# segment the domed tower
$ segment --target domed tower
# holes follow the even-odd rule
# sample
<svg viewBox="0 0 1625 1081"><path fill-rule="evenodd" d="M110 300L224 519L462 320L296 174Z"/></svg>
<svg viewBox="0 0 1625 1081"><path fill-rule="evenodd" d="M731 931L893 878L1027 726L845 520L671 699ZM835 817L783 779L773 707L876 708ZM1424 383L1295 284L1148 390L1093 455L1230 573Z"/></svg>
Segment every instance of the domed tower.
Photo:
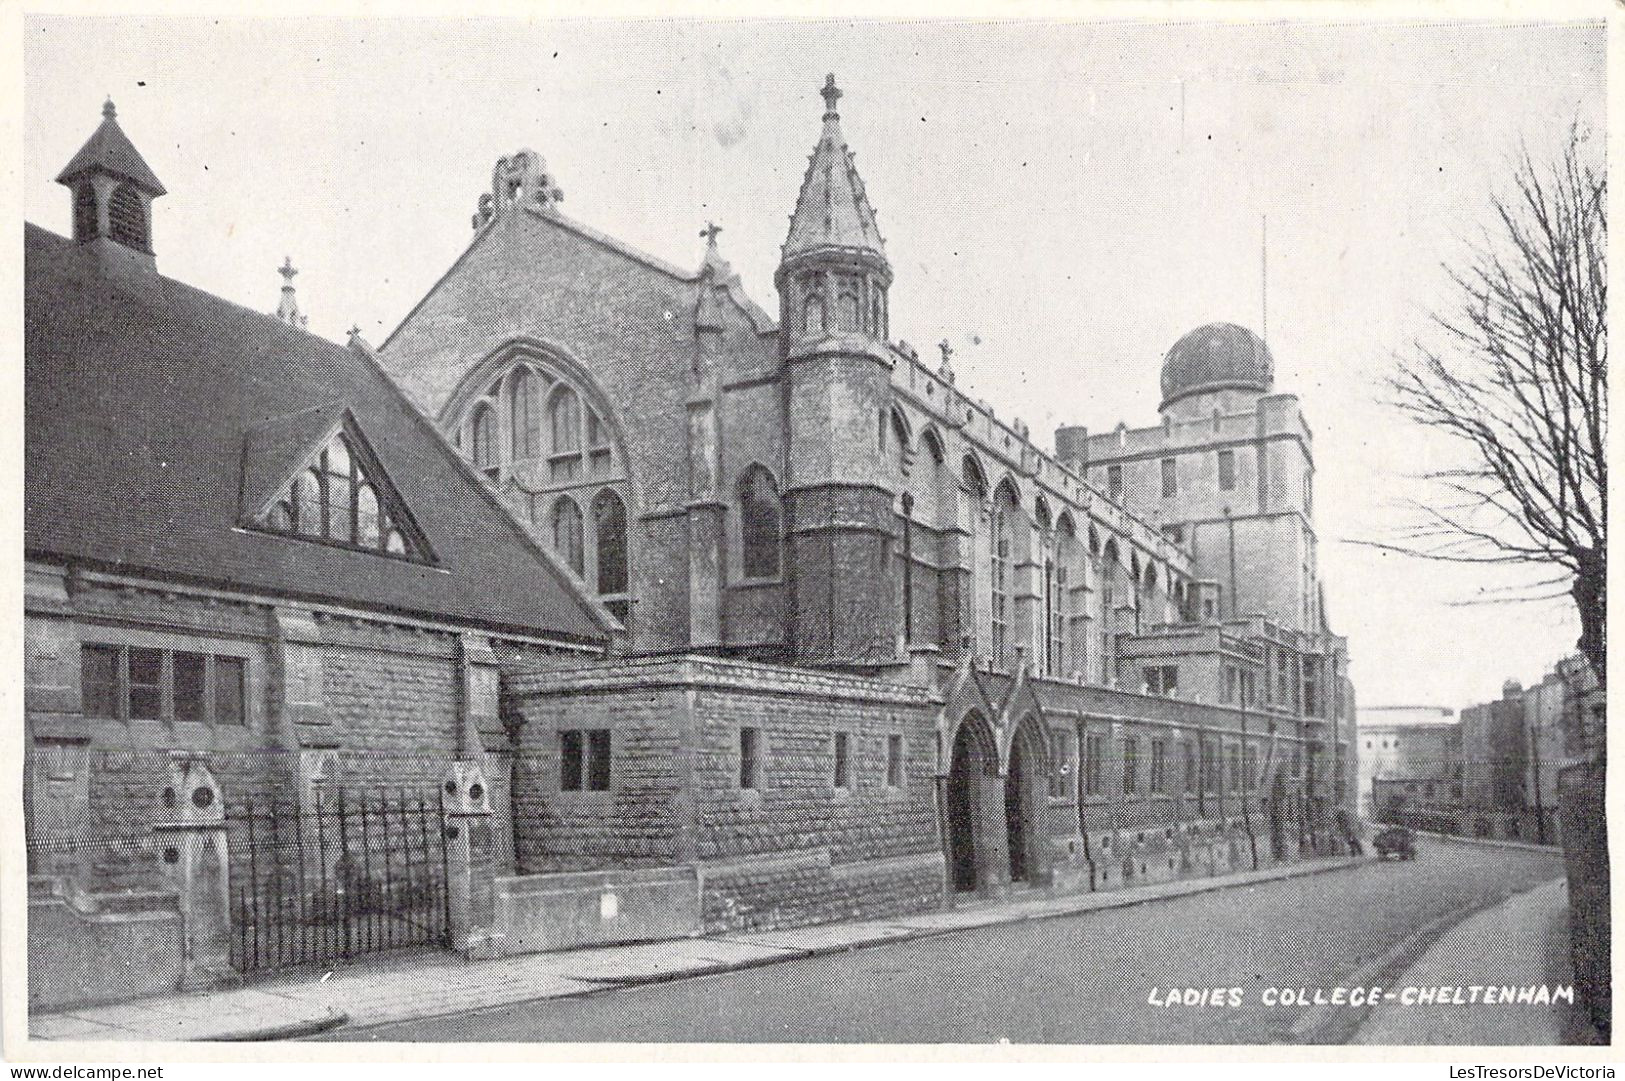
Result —
<svg viewBox="0 0 1625 1081"><path fill-rule="evenodd" d="M1216 409L1225 415L1251 408L1261 396L1270 393L1273 387L1274 361L1265 343L1252 331L1233 323L1212 323L1194 329L1181 337L1165 355L1161 375L1162 400L1160 411L1176 420L1194 419L1209 415Z"/></svg>
<svg viewBox="0 0 1625 1081"><path fill-rule="evenodd" d="M884 608L894 592L886 586L893 492L878 446L878 430L890 401L892 360L887 347L887 293L892 277L875 217L841 129L836 105L842 94L831 74L821 91L825 104L822 130L801 186L775 278L780 298L780 351L784 362L790 419L785 491L793 652L799 663L871 669L894 661L893 618Z"/></svg>

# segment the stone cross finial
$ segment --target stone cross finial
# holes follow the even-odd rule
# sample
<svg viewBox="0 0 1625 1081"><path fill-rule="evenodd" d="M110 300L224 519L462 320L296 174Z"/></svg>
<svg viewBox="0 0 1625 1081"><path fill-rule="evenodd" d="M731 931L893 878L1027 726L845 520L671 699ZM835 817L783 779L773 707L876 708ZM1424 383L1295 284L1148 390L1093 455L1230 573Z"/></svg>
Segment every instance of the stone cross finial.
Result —
<svg viewBox="0 0 1625 1081"><path fill-rule="evenodd" d="M285 279L285 288L293 288L293 278L298 272L291 263L291 256L285 256L284 264L278 269L278 273Z"/></svg>
<svg viewBox="0 0 1625 1081"><path fill-rule="evenodd" d="M939 343L939 348L941 352L943 366L949 365L954 350L949 340L946 338Z"/></svg>
<svg viewBox="0 0 1625 1081"><path fill-rule="evenodd" d="M361 328L357 324L352 326L348 332L349 340L353 343L361 340Z"/></svg>
<svg viewBox="0 0 1625 1081"><path fill-rule="evenodd" d="M116 118L116 108L113 101L110 96L105 101L102 110L102 115L107 119L112 119Z"/></svg>
<svg viewBox="0 0 1625 1081"><path fill-rule="evenodd" d="M835 76L831 73L826 75L826 83L820 92L826 104L826 118L832 118L836 116L836 104L842 95L842 91L836 86Z"/></svg>
<svg viewBox="0 0 1625 1081"><path fill-rule="evenodd" d="M717 247L717 236L724 230L713 222L708 222L706 228L702 229L699 235L707 240L709 249Z"/></svg>

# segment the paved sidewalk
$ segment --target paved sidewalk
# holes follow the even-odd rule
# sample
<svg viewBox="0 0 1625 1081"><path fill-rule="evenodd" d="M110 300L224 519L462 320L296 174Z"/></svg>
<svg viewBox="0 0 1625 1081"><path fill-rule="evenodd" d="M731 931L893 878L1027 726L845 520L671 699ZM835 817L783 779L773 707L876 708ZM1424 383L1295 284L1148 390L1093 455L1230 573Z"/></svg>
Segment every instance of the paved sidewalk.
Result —
<svg viewBox="0 0 1625 1081"><path fill-rule="evenodd" d="M303 973L244 988L161 997L103 1007L89 1007L30 1017L30 1037L45 1040L135 1041L268 1040L310 1035L344 1024L363 1027L543 999L579 996L626 986L708 974L997 924L1052 918L1321 873L1364 863L1364 857L1306 860L1276 868L1096 893L1034 894L911 915L793 929L573 950L470 963L447 951L375 958L329 973Z"/></svg>
<svg viewBox="0 0 1625 1081"><path fill-rule="evenodd" d="M1443 934L1392 986L1396 993L1406 988L1461 988L1466 998L1472 985L1504 987L1546 986L1552 989L1573 984L1568 949L1566 881L1559 879L1515 896L1502 903L1470 916ZM1374 1009L1352 1041L1361 1044L1408 1045L1499 1045L1548 1046L1582 1042L1579 1008L1568 1004L1412 1004L1390 999Z"/></svg>

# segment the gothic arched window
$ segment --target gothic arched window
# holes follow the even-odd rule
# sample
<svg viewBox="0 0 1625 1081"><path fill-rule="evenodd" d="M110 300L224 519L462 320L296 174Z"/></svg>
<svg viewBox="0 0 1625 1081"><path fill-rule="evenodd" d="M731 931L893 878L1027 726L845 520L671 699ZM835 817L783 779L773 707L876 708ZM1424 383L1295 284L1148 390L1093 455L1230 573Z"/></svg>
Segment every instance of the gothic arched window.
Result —
<svg viewBox="0 0 1625 1081"><path fill-rule="evenodd" d="M562 386L555 394L550 404L550 420L552 436L551 450L553 454L561 454L579 452L581 448L581 416L579 399L573 390Z"/></svg>
<svg viewBox="0 0 1625 1081"><path fill-rule="evenodd" d="M553 548L558 557L579 576L585 576L582 513L574 500L567 496L560 496L553 505L551 527Z"/></svg>
<svg viewBox="0 0 1625 1081"><path fill-rule="evenodd" d="M512 442L512 455L515 460L533 459L541 455L541 442L540 387L538 377L530 368L521 366L515 371L510 388L510 407Z"/></svg>
<svg viewBox="0 0 1625 1081"><path fill-rule="evenodd" d="M108 204L109 234L112 239L123 245L143 251L150 249L146 211L140 195L134 186L127 182L119 184L114 190Z"/></svg>
<svg viewBox="0 0 1625 1081"><path fill-rule="evenodd" d="M596 546L597 591L600 595L626 593L628 580L627 519L625 507L619 496L612 491L605 490L597 496L593 504L594 531Z"/></svg>
<svg viewBox="0 0 1625 1081"><path fill-rule="evenodd" d="M470 427L471 457L476 467L494 478L499 468L499 458L497 440L497 420L495 412L488 404L483 402L475 407Z"/></svg>
<svg viewBox="0 0 1625 1081"><path fill-rule="evenodd" d="M857 331L861 329L860 322L860 313L858 297L855 293L845 292L840 295L838 302L838 310L840 318L840 329L844 331Z"/></svg>
<svg viewBox="0 0 1625 1081"><path fill-rule="evenodd" d="M816 293L810 293L805 299L803 311L803 330L806 335L820 335L824 333L825 325L825 308L822 296Z"/></svg>
<svg viewBox="0 0 1625 1081"><path fill-rule="evenodd" d="M753 466L743 475L739 487L742 557L742 571L745 578L765 578L778 576L781 566L782 528L780 498L772 476L761 466Z"/></svg>
<svg viewBox="0 0 1625 1081"><path fill-rule="evenodd" d="M990 584L991 588L992 656L994 664L1003 668L1009 643L1010 607L1010 569L1012 550L1013 515L1018 512L1001 487L994 500L990 549L991 561Z"/></svg>

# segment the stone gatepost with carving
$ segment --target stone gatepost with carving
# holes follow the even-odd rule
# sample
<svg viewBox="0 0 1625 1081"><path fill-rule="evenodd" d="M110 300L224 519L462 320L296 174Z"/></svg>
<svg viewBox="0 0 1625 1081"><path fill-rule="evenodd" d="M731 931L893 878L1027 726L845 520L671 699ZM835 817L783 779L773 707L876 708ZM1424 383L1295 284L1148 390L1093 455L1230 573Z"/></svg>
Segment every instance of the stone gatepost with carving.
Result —
<svg viewBox="0 0 1625 1081"><path fill-rule="evenodd" d="M500 951L493 928L495 913L494 878L496 870L496 848L495 825L487 779L479 762L459 761L452 763L442 789L443 822L447 875L447 903L451 946L471 958L496 957Z"/></svg>
<svg viewBox="0 0 1625 1081"><path fill-rule="evenodd" d="M161 867L177 893L181 915L183 968L180 984L183 989L212 987L237 980L230 959L229 866L223 796L219 784L201 758L189 752L171 752L167 783L160 794L154 830L160 847Z"/></svg>

